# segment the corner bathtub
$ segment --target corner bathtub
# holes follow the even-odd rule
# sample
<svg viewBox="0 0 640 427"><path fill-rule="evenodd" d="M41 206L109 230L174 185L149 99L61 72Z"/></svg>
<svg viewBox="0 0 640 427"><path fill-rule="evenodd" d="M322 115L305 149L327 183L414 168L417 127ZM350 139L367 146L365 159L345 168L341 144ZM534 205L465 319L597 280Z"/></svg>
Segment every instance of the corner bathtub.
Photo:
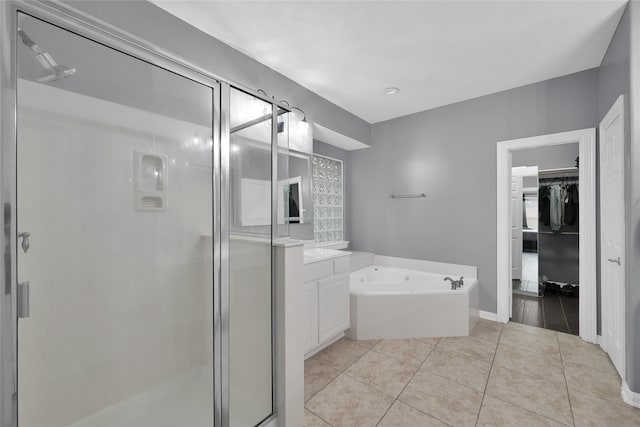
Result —
<svg viewBox="0 0 640 427"><path fill-rule="evenodd" d="M459 280L459 276L426 272L400 268L374 265L351 273L350 278L350 297L351 329L349 333L352 338L359 340L373 339L418 338L453 336L467 336L478 319L479 288L477 278L465 278L463 287L451 291L451 283L443 281L447 275Z"/></svg>

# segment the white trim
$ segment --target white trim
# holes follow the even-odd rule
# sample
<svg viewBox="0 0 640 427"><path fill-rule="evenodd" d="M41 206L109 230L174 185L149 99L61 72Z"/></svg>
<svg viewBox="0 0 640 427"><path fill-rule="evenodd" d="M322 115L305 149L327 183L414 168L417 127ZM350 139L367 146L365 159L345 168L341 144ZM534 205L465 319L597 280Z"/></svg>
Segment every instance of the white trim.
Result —
<svg viewBox="0 0 640 427"><path fill-rule="evenodd" d="M515 176L533 176L537 177L538 175L538 166L522 166L518 167L512 167L512 174Z"/></svg>
<svg viewBox="0 0 640 427"><path fill-rule="evenodd" d="M313 356L336 342L342 338L346 336L349 336L349 330L346 331L339 334L320 345L316 347L312 350L305 354L304 357L305 360Z"/></svg>
<svg viewBox="0 0 640 427"><path fill-rule="evenodd" d="M347 151L352 151L362 149L370 148L370 146L355 139L339 133L317 123L313 123L314 133L314 140L328 144Z"/></svg>
<svg viewBox="0 0 640 427"><path fill-rule="evenodd" d="M497 315L496 313L480 310L479 313L479 317L482 319L493 321L497 321Z"/></svg>
<svg viewBox="0 0 640 427"><path fill-rule="evenodd" d="M267 422L267 424L263 427L278 427L278 418L276 417Z"/></svg>
<svg viewBox="0 0 640 427"><path fill-rule="evenodd" d="M512 151L539 147L560 145L570 143L578 143L580 160L579 181L580 214L579 218L580 236L579 249L580 265L579 269L580 291L579 311L580 337L589 342L595 342L597 333L596 282L596 229L595 225L596 211L595 197L596 193L595 171L596 147L596 128L579 130L500 142L497 143L497 294L497 320L501 322L509 322L509 295L511 291L510 234L509 209L512 157Z"/></svg>
<svg viewBox="0 0 640 427"><path fill-rule="evenodd" d="M626 381L623 380L621 390L621 394L624 401L627 404L640 409L640 393L638 393L631 391Z"/></svg>

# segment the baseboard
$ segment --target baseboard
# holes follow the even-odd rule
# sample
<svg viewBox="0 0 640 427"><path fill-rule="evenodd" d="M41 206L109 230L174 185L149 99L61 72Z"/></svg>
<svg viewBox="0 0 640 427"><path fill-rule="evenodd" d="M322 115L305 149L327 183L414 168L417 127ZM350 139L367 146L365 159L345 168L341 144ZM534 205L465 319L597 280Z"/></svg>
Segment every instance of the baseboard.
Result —
<svg viewBox="0 0 640 427"><path fill-rule="evenodd" d="M622 381L622 387L621 392L624 402L628 404L637 408L640 408L640 393L638 393L631 391L626 381Z"/></svg>
<svg viewBox="0 0 640 427"><path fill-rule="evenodd" d="M482 319L493 321L497 321L497 313L490 312L481 310L479 312L479 317Z"/></svg>
<svg viewBox="0 0 640 427"><path fill-rule="evenodd" d="M596 344L602 347L602 335L597 335L596 338Z"/></svg>
<svg viewBox="0 0 640 427"><path fill-rule="evenodd" d="M344 332L337 335L326 342L322 344L305 354L304 357L305 360L313 356L325 348L329 346L347 335Z"/></svg>
<svg viewBox="0 0 640 427"><path fill-rule="evenodd" d="M265 426L263 427L278 427L278 421L277 417L275 418L274 418L269 421L265 421L266 425L262 424Z"/></svg>

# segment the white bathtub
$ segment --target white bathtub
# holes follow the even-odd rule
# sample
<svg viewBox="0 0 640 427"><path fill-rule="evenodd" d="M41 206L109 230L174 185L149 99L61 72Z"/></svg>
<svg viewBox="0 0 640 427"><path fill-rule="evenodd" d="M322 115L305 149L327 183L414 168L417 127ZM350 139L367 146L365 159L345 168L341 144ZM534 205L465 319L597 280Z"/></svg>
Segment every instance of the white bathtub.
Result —
<svg viewBox="0 0 640 427"><path fill-rule="evenodd" d="M350 280L351 337L358 340L371 339L417 338L453 336L467 336L478 319L479 287L476 277L465 277L463 286L455 290L451 289L450 283L443 280L447 275L459 280L459 275L438 273L386 266L377 264L351 273ZM384 264L393 264L393 258L383 257L388 261ZM416 261L421 268L425 267L425 262ZM404 260L396 264L406 265L408 260Z"/></svg>

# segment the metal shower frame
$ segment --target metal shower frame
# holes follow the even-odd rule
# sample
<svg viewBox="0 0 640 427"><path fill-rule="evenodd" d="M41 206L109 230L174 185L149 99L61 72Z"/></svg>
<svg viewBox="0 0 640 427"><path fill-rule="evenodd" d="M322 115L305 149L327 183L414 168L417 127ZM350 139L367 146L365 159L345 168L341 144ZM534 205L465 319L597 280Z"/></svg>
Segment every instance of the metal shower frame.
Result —
<svg viewBox="0 0 640 427"><path fill-rule="evenodd" d="M58 1L36 0L32 1L0 0L0 197L3 231L0 235L0 275L4 277L0 301L0 427L18 427L17 304L16 172L17 114L17 22L19 13L26 14L207 86L213 90L213 183L214 317L214 420L214 427L228 427L229 421L229 258L230 224L229 214L222 215L222 207L228 207L230 199L230 92L233 87L272 105L272 123L277 124L279 110L292 111L286 103L272 99L262 92L251 89L195 65L174 54ZM272 250L272 413L260 425L266 425L276 417L276 378L274 285L275 257ZM277 184L278 148L277 125L272 127L272 180ZM276 221L277 199L277 185L272 186L272 221ZM272 236L276 228L272 223Z"/></svg>

